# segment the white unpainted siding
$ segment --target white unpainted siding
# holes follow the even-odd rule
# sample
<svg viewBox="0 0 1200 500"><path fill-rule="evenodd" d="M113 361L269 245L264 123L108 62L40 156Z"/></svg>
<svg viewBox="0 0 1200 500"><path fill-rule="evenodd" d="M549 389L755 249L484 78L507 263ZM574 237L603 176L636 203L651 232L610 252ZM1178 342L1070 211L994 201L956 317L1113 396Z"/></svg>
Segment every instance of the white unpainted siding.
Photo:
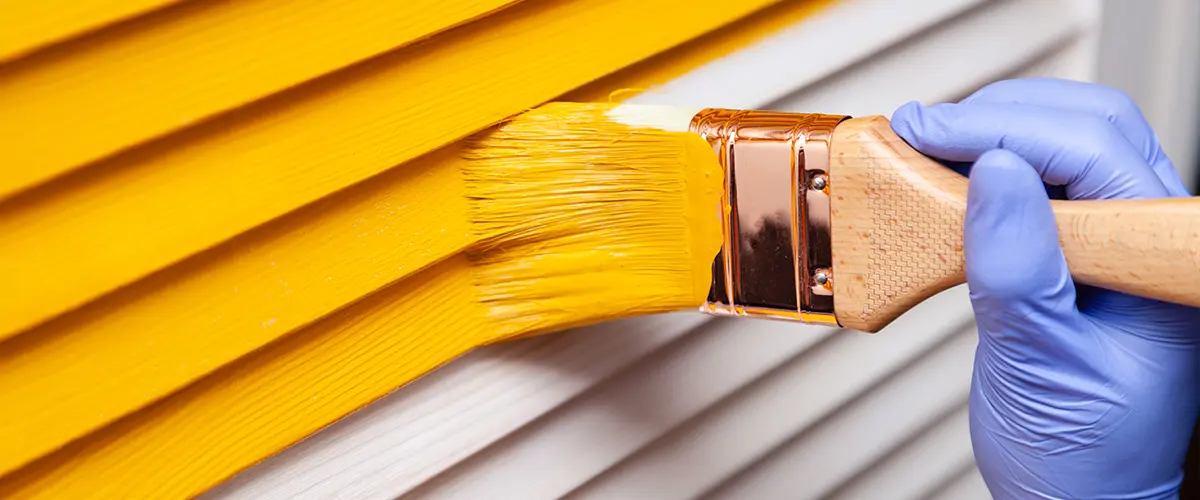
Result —
<svg viewBox="0 0 1200 500"><path fill-rule="evenodd" d="M975 337L966 291L960 287L932 298L877 335L767 321L715 319L688 312L622 321L476 350L250 470L206 495L208 499L342 498L466 498L475 499L610 498L969 499L989 497L974 465L966 429L966 401ZM1049 75L1091 80L1096 52L1097 3L1089 0L844 0L815 16L639 97L638 101L886 116L909 99L930 102L957 99L991 80L1020 75Z"/></svg>

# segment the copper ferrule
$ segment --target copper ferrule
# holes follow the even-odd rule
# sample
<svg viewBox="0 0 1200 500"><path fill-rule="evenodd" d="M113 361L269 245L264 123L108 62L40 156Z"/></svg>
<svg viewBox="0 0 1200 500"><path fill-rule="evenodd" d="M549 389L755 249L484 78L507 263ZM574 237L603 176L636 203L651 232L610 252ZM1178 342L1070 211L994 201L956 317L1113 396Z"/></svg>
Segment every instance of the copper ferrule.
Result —
<svg viewBox="0 0 1200 500"><path fill-rule="evenodd" d="M725 172L725 189L722 197L724 244L713 265L713 283L702 311L709 314L757 317L835 325L830 227L829 142L835 127L849 116L715 109L707 109L694 116L689 129L707 140L713 147Z"/></svg>

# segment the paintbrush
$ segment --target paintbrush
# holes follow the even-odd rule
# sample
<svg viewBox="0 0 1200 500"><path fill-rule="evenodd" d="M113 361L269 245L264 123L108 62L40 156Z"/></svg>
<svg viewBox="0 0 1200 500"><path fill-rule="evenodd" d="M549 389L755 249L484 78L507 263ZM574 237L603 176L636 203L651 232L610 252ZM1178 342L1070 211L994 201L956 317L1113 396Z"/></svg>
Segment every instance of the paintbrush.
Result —
<svg viewBox="0 0 1200 500"><path fill-rule="evenodd" d="M515 117L473 140L464 171L473 222L481 242L471 251L476 287L491 316L531 332L628 316L691 309L715 315L772 318L876 332L922 300L965 281L962 235L967 193L966 178L913 149L893 132L887 118L615 104L550 103ZM1138 200L1052 201L1068 266L1076 282L1178 303L1200 306L1200 198Z"/></svg>

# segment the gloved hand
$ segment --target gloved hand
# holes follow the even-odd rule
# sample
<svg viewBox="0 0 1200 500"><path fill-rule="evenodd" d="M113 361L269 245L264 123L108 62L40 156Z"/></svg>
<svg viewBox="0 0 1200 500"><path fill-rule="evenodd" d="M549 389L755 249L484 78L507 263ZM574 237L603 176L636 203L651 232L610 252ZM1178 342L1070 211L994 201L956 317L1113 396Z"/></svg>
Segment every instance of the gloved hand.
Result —
<svg viewBox="0 0 1200 500"><path fill-rule="evenodd" d="M1005 80L985 87L959 103L925 107L912 102L894 112L893 129L923 154L950 162L971 162L964 237L967 279L979 333L970 400L970 429L977 462L988 486L995 498L1174 498L1182 478L1182 466L1200 403L1200 310L1073 284L1061 251L1047 186L1063 186L1070 199L1188 197L1187 191L1136 105L1125 95L1103 86L1053 79ZM1112 263L1136 269L1139 262Z"/></svg>

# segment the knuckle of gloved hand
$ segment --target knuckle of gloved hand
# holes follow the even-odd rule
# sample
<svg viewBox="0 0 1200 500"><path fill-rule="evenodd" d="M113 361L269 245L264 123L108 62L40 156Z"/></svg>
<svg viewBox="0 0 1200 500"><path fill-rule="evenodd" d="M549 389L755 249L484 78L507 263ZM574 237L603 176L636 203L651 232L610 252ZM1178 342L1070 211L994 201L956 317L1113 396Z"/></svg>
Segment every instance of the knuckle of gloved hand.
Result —
<svg viewBox="0 0 1200 500"><path fill-rule="evenodd" d="M1122 143L1123 139L1118 130L1108 121L1095 116L1078 113L1070 113L1064 124L1065 128L1064 133L1069 135L1070 143L1069 147L1074 149L1074 159L1084 161L1090 164L1116 152L1116 148ZM1088 173L1090 165L1063 165L1076 175L1082 175ZM1059 181L1064 184L1078 179L1068 178L1054 178L1047 181Z"/></svg>
<svg viewBox="0 0 1200 500"><path fill-rule="evenodd" d="M1135 101L1129 95L1122 91L1111 87L1094 84L1087 84L1093 86L1099 101L1103 103L1107 120L1111 122L1141 120L1142 118L1142 111Z"/></svg>

